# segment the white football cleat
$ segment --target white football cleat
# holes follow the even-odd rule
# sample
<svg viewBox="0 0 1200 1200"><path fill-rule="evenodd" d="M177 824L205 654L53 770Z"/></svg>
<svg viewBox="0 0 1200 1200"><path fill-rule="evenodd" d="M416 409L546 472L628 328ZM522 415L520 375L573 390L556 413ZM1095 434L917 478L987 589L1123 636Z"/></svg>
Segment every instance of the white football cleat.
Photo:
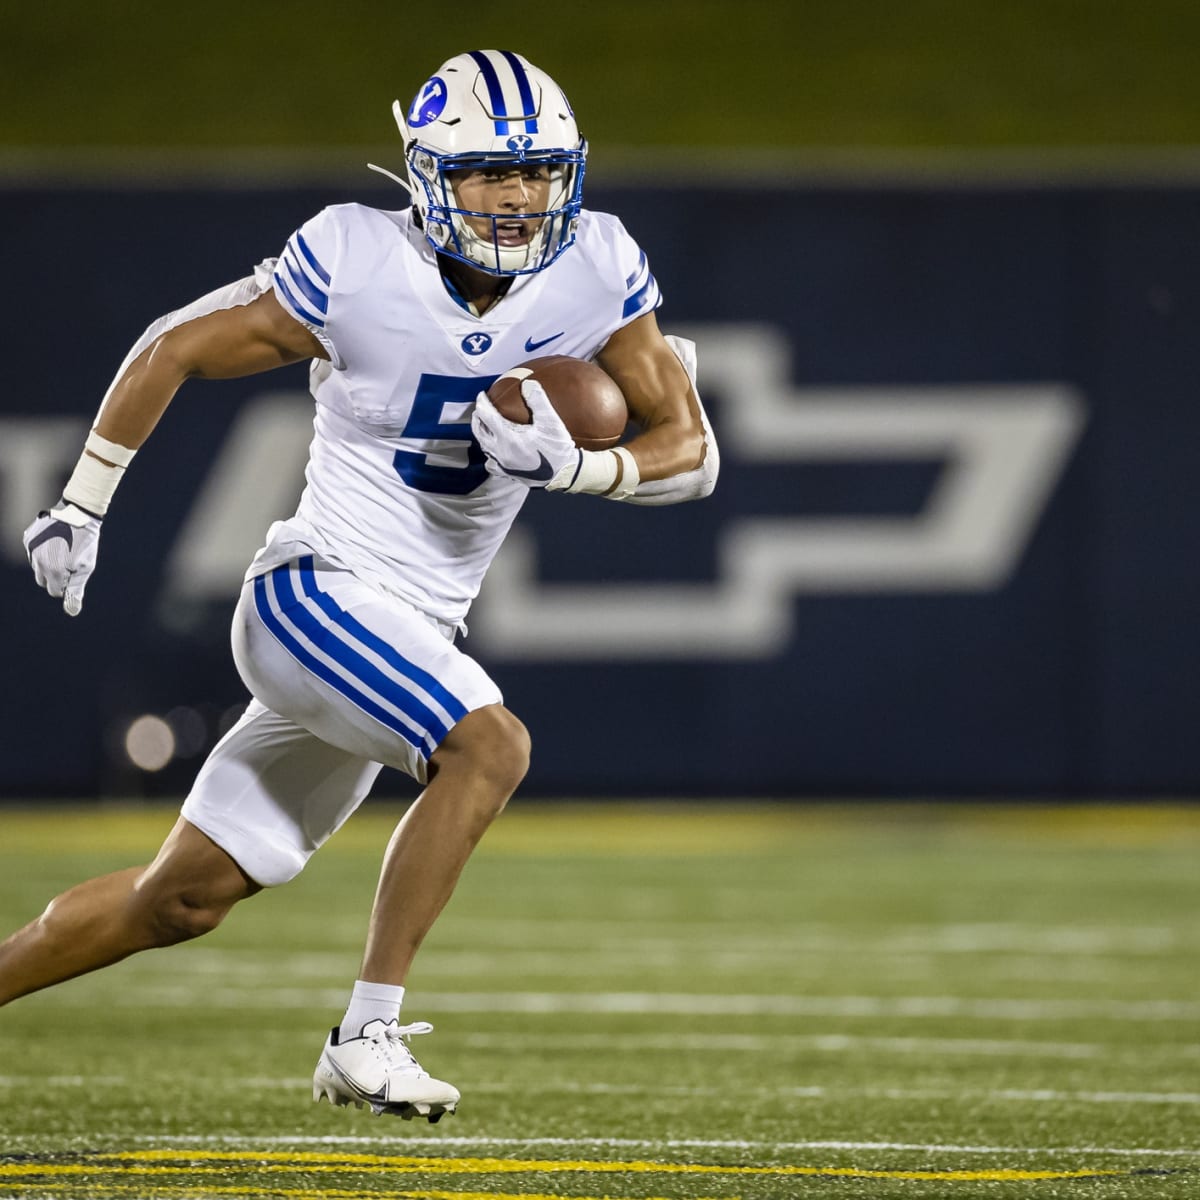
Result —
<svg viewBox="0 0 1200 1200"><path fill-rule="evenodd" d="M367 1104L376 1115L387 1113L409 1120L420 1115L435 1124L444 1114L454 1112L460 1097L458 1090L448 1083L432 1078L417 1062L407 1044L408 1037L431 1032L434 1026L425 1021L401 1027L396 1020L386 1023L378 1019L367 1023L359 1037L341 1039L339 1028L332 1029L314 1073L313 1098L318 1102L323 1096L336 1106Z"/></svg>

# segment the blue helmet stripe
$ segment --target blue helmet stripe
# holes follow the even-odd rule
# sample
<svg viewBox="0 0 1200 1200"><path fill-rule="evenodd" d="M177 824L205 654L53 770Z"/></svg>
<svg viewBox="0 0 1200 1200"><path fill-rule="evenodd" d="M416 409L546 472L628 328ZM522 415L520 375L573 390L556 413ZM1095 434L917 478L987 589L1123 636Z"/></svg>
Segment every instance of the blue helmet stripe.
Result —
<svg viewBox="0 0 1200 1200"><path fill-rule="evenodd" d="M497 134L506 134L510 131L501 82L492 61L481 51L469 51L470 56L477 64L484 78L488 91L489 99L495 119L495 130Z"/></svg>
<svg viewBox="0 0 1200 1200"><path fill-rule="evenodd" d="M525 117L525 133L538 133L538 125L536 117L536 106L527 73L519 58L512 51L499 51L512 68L516 79L522 106L522 113Z"/></svg>

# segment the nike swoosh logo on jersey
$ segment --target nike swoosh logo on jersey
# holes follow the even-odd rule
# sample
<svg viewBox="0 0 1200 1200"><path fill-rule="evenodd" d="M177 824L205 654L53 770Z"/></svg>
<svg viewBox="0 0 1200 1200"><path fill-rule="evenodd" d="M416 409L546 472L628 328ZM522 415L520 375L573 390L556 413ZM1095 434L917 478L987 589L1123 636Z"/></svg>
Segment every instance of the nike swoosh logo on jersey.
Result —
<svg viewBox="0 0 1200 1200"><path fill-rule="evenodd" d="M532 352L546 345L564 335L565 331L561 331L549 337L541 340L535 341L531 338L527 338L525 344L525 352Z"/></svg>
<svg viewBox="0 0 1200 1200"><path fill-rule="evenodd" d="M525 471L514 468L505 468L505 473L515 478L528 479L535 482L548 481L553 478L555 471L544 455L539 453L539 465L531 470Z"/></svg>

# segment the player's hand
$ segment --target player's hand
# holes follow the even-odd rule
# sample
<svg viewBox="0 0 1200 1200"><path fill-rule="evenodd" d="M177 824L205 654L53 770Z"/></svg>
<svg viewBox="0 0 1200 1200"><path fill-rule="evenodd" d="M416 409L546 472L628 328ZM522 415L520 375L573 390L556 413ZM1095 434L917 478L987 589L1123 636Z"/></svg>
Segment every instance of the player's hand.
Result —
<svg viewBox="0 0 1200 1200"><path fill-rule="evenodd" d="M60 501L52 510L41 512L24 533L23 544L38 585L45 588L53 598L62 598L65 612L70 616L76 616L81 611L85 587L96 565L101 520L68 502Z"/></svg>
<svg viewBox="0 0 1200 1200"><path fill-rule="evenodd" d="M542 386L532 378L521 383L521 394L531 413L531 421L525 425L511 421L500 413L485 392L478 394L471 424L474 436L485 453L487 470L495 475L513 478L530 487L544 488L559 475L569 475L577 469L581 454L565 425L553 408Z"/></svg>

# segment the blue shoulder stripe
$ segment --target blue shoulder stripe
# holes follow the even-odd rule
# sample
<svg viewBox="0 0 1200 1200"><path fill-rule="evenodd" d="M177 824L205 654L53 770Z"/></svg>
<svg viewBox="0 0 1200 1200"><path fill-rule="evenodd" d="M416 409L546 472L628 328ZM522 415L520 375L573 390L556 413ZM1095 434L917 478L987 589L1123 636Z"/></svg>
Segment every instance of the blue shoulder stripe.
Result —
<svg viewBox="0 0 1200 1200"><path fill-rule="evenodd" d="M321 280L328 286L331 282L331 276L323 267L311 250L301 233L298 229L293 236L301 252Z"/></svg>
<svg viewBox="0 0 1200 1200"><path fill-rule="evenodd" d="M298 270L286 253L283 261L292 280L312 305L323 314L327 314L329 299L328 294L315 285L302 270Z"/></svg>
<svg viewBox="0 0 1200 1200"><path fill-rule="evenodd" d="M647 257L644 249L641 254L635 271L628 276L626 280L626 289L632 288L646 268L647 262Z"/></svg>
<svg viewBox="0 0 1200 1200"><path fill-rule="evenodd" d="M643 308L651 308L656 307L660 299L658 286L654 277L650 274L644 286L626 300L623 308L622 317L628 317L636 313Z"/></svg>
<svg viewBox="0 0 1200 1200"><path fill-rule="evenodd" d="M289 306L297 317L303 321L321 328L326 327L323 319L309 311L300 302L288 286L286 281L277 268L273 276L274 281Z"/></svg>

